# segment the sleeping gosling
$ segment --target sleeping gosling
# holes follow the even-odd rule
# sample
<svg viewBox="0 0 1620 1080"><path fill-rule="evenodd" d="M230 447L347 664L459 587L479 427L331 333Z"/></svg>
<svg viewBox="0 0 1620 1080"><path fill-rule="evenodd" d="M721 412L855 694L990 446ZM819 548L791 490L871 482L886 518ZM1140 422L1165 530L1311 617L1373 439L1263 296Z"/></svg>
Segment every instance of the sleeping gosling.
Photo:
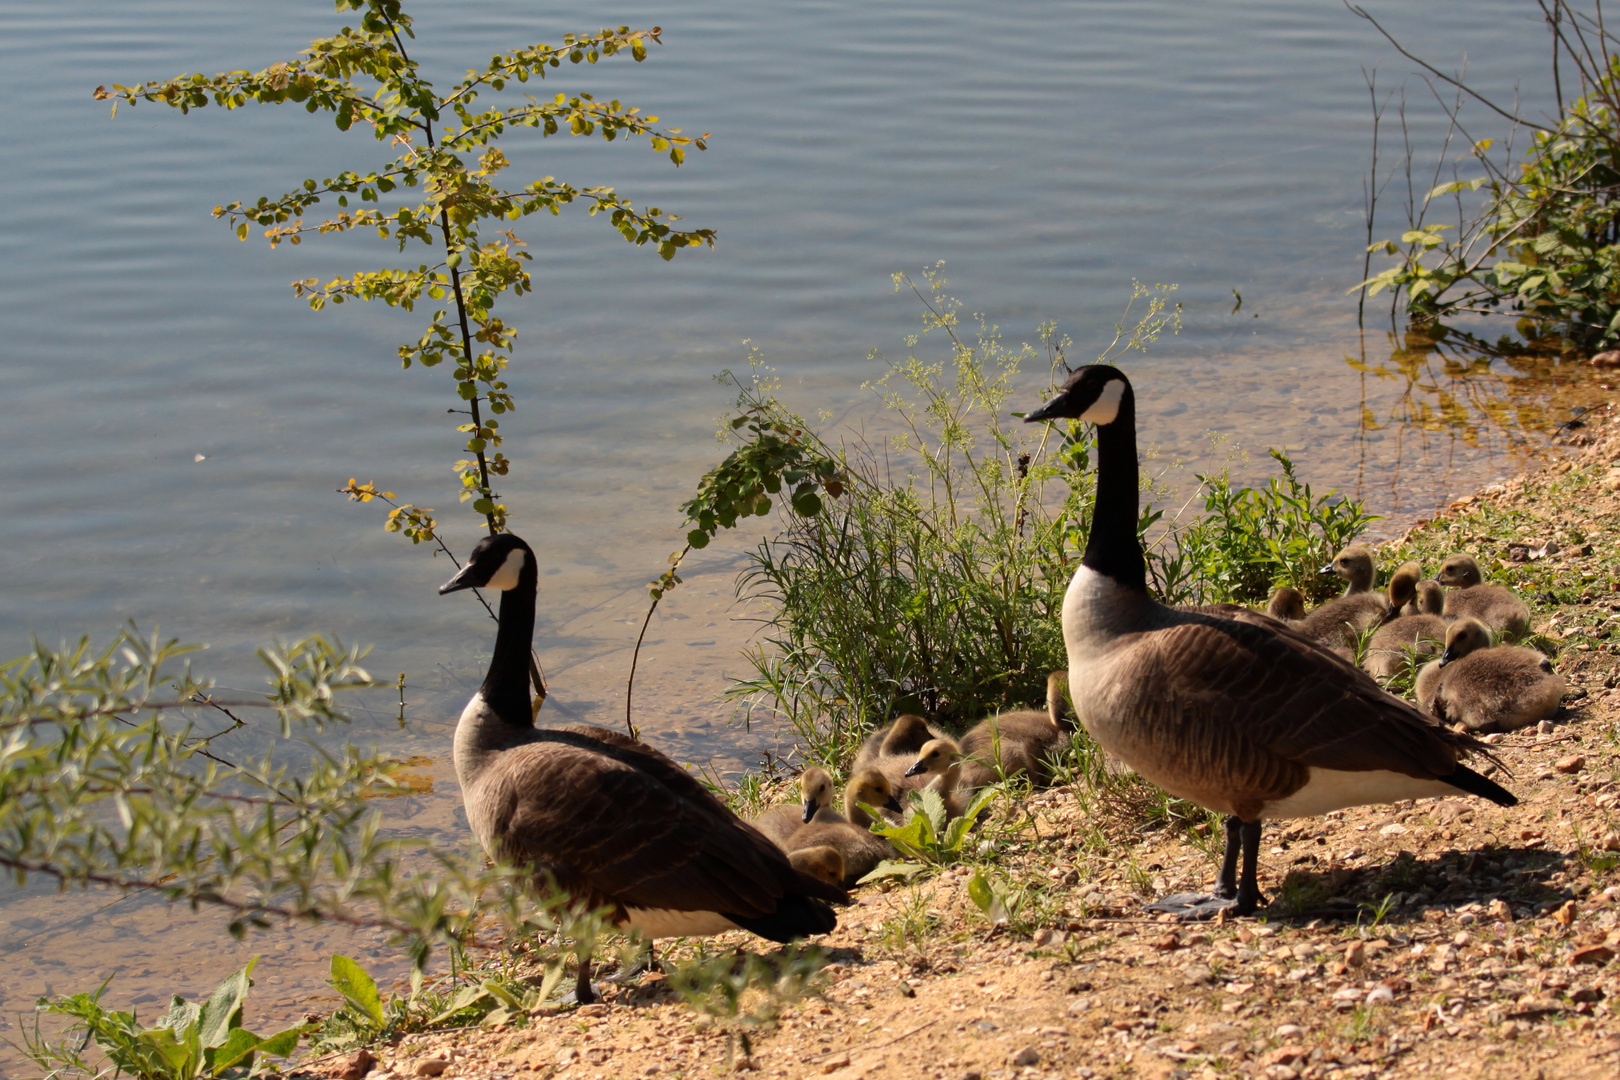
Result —
<svg viewBox="0 0 1620 1080"><path fill-rule="evenodd" d="M1452 624L1447 633L1445 653L1420 671L1416 687L1419 704L1439 720L1482 732L1511 732L1551 717L1559 708L1567 684L1563 677L1555 673L1548 658L1535 650L1517 646L1491 646L1491 633L1483 622L1468 617Z"/></svg>

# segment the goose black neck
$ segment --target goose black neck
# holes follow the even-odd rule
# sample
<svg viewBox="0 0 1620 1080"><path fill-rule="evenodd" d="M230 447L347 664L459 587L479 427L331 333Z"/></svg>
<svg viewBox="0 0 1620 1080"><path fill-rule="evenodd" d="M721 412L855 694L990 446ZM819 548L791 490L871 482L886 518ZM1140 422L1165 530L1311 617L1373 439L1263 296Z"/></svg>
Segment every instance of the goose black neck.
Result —
<svg viewBox="0 0 1620 1080"><path fill-rule="evenodd" d="M1138 462L1135 433L1134 391L1126 384L1114 421L1097 427L1097 490L1087 548L1082 560L1084 565L1124 586L1146 592L1145 562L1137 534L1139 513L1138 490Z"/></svg>
<svg viewBox="0 0 1620 1080"><path fill-rule="evenodd" d="M537 575L531 558L526 560L516 587L501 594L497 635L490 667L480 690L485 703L503 721L513 726L534 727L531 705L529 667L536 607Z"/></svg>

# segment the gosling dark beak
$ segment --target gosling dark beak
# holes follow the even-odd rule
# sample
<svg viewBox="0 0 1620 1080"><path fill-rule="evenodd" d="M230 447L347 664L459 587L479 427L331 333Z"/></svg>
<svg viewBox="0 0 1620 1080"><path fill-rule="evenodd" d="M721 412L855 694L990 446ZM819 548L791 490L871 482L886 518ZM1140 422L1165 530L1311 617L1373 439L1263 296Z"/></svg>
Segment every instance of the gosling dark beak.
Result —
<svg viewBox="0 0 1620 1080"><path fill-rule="evenodd" d="M806 824L810 823L815 814L819 810L819 805L814 801L806 801L803 806L802 818L802 822Z"/></svg>
<svg viewBox="0 0 1620 1080"><path fill-rule="evenodd" d="M468 563L456 575L438 588L438 594L443 595L475 587L475 583L472 579L474 575L474 567L472 563Z"/></svg>
<svg viewBox="0 0 1620 1080"><path fill-rule="evenodd" d="M896 813L903 813L903 808L896 795L891 793L883 804L883 808Z"/></svg>
<svg viewBox="0 0 1620 1080"><path fill-rule="evenodd" d="M1458 659L1454 649L1448 648L1442 654L1439 664L1442 668L1452 661Z"/></svg>
<svg viewBox="0 0 1620 1080"><path fill-rule="evenodd" d="M926 767L923 762L919 761L914 763L902 774L906 777L916 776L926 772Z"/></svg>
<svg viewBox="0 0 1620 1080"><path fill-rule="evenodd" d="M1058 409L1065 396L1060 394L1038 408L1022 417L1025 423L1032 423L1059 418Z"/></svg>
<svg viewBox="0 0 1620 1080"><path fill-rule="evenodd" d="M1319 569L1318 573L1323 574L1329 574L1334 572L1334 565L1331 563Z"/></svg>

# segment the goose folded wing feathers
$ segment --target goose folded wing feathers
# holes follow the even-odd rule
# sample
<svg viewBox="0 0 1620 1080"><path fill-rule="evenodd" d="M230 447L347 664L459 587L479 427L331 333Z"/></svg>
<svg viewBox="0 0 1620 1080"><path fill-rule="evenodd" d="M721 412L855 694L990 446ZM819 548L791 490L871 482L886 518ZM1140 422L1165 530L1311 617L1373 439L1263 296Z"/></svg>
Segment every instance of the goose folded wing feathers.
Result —
<svg viewBox="0 0 1620 1080"><path fill-rule="evenodd" d="M710 911L750 918L769 916L788 893L804 893L834 902L847 900L842 891L799 873L762 833L736 818L705 789L662 755L622 745L604 749L544 736L578 736L578 729L539 733L543 738L507 752L497 782L501 798L496 835L500 837L500 857L516 865L532 864L557 876L559 884L612 900L623 907ZM547 776L543 789L525 777Z"/></svg>
<svg viewBox="0 0 1620 1080"><path fill-rule="evenodd" d="M1193 622L1149 636L1164 686L1176 688L1183 730L1204 732L1204 753L1219 754L1233 769L1288 770L1315 767L1351 772L1386 770L1417 777L1438 777L1451 773L1460 752L1485 749L1481 743L1438 727L1416 709L1386 693L1350 664L1262 615L1249 618Z"/></svg>

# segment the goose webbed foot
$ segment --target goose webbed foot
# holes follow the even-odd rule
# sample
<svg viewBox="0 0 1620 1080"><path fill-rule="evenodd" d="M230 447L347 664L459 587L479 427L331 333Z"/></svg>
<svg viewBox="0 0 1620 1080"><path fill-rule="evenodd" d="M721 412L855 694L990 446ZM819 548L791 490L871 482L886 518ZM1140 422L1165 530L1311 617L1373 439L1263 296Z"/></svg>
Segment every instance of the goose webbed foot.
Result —
<svg viewBox="0 0 1620 1080"><path fill-rule="evenodd" d="M633 982L647 972L664 972L665 968L658 959L652 945L648 942L648 946L608 981L625 984Z"/></svg>
<svg viewBox="0 0 1620 1080"><path fill-rule="evenodd" d="M1257 893L1253 895L1220 896L1219 890L1211 894L1187 893L1172 894L1144 906L1144 911L1161 914L1173 914L1184 922L1205 921L1214 918L1222 912L1239 917L1253 914L1260 905L1260 898Z"/></svg>
<svg viewBox="0 0 1620 1080"><path fill-rule="evenodd" d="M1253 914L1263 901L1257 884L1257 860L1261 826L1259 822L1245 822L1232 814L1224 820L1226 842L1221 869L1214 890L1209 894L1187 893L1172 894L1145 906L1147 912L1175 914L1183 921L1201 921L1213 918L1223 911L1239 917Z"/></svg>

